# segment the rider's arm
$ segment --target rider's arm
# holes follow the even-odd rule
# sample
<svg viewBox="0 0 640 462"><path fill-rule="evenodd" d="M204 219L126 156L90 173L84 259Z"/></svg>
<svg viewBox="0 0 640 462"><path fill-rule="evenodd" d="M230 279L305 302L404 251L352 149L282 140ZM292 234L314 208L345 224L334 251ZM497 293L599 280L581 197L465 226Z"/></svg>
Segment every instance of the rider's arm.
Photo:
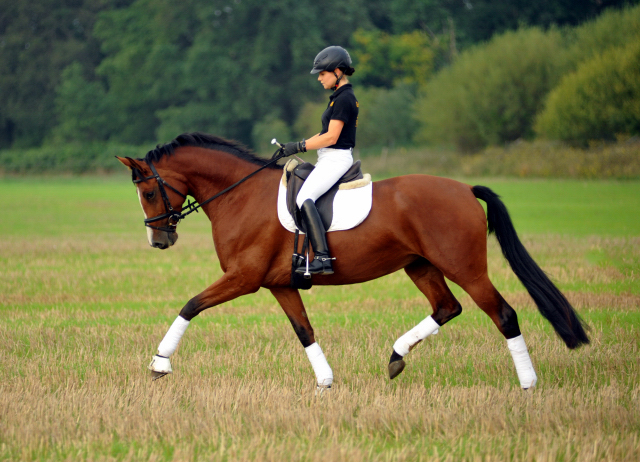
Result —
<svg viewBox="0 0 640 462"><path fill-rule="evenodd" d="M343 128L345 124L344 121L332 119L329 123L328 132L323 134L318 134L306 140L306 150L315 150L326 147L331 146L336 144Z"/></svg>

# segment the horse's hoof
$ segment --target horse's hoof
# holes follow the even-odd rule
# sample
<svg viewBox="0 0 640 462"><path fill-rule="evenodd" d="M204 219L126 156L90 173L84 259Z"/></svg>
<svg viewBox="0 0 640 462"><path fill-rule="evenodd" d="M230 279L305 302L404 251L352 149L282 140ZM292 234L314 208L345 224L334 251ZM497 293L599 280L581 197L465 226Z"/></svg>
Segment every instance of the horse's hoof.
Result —
<svg viewBox="0 0 640 462"><path fill-rule="evenodd" d="M152 360L148 367L151 373L151 376L154 381L170 373L172 373L172 369L169 358L155 355Z"/></svg>
<svg viewBox="0 0 640 462"><path fill-rule="evenodd" d="M325 394L330 394L331 390L331 385L317 385L315 396L319 397L324 395Z"/></svg>
<svg viewBox="0 0 640 462"><path fill-rule="evenodd" d="M165 372L161 372L153 371L154 370L150 371L153 382L154 381L167 375L169 374Z"/></svg>
<svg viewBox="0 0 640 462"><path fill-rule="evenodd" d="M405 361L402 359L399 360L391 362L388 366L389 376L391 380L398 376L404 369L406 365Z"/></svg>

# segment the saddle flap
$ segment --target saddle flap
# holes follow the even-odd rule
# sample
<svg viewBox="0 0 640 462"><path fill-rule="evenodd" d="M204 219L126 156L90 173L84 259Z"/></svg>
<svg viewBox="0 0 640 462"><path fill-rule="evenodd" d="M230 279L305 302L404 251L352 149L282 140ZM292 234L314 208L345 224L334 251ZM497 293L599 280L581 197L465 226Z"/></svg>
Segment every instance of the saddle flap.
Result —
<svg viewBox="0 0 640 462"><path fill-rule="evenodd" d="M306 180L315 167L314 165L308 162L304 162L306 163L299 164L293 171L293 172L296 176L304 181L305 180Z"/></svg>
<svg viewBox="0 0 640 462"><path fill-rule="evenodd" d="M293 219L298 229L306 232L299 208L297 206L296 199L301 188L304 182L315 168L313 164L306 162L298 165L292 170L286 169L286 174L287 190L286 194L287 200L287 208ZM316 206L323 222L325 229L329 229L333 220L333 201L338 190L341 184L363 179L364 176L361 170L361 161L357 159L341 179L316 201Z"/></svg>

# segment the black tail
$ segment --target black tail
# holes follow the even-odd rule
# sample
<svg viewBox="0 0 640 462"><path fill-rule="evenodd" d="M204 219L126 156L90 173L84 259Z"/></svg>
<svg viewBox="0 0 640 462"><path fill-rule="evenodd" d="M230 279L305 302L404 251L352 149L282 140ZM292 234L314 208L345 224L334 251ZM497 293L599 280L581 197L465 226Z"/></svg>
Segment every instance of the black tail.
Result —
<svg viewBox="0 0 640 462"><path fill-rule="evenodd" d="M492 190L483 186L474 186L472 190L476 198L483 200L487 205L488 233L494 232L500 245L504 256L519 279L525 287L537 306L540 312L550 323L569 348L573 349L583 344L588 344L589 340L580 319L569 302L531 257L519 239L511 221L509 214L504 204Z"/></svg>

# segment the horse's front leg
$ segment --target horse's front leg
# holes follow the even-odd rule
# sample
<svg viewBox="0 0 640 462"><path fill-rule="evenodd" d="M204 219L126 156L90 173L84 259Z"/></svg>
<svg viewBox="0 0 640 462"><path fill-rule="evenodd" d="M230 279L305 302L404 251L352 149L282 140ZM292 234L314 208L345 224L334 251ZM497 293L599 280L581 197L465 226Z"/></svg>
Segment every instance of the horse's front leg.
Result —
<svg viewBox="0 0 640 462"><path fill-rule="evenodd" d="M311 325L298 290L290 288L272 288L270 290L281 306L289 319L302 345L305 349L306 353L315 373L317 381L317 388L316 393L322 393L331 388L333 380L333 375L332 370L328 363L322 350L315 340L313 329Z"/></svg>
<svg viewBox="0 0 640 462"><path fill-rule="evenodd" d="M200 294L194 297L185 305L159 345L157 354L153 358L148 367L154 380L172 372L170 357L175 351L191 320L203 310L220 304L246 294L256 292L260 287L258 282L252 282L243 277L241 271L229 271L213 284Z"/></svg>

